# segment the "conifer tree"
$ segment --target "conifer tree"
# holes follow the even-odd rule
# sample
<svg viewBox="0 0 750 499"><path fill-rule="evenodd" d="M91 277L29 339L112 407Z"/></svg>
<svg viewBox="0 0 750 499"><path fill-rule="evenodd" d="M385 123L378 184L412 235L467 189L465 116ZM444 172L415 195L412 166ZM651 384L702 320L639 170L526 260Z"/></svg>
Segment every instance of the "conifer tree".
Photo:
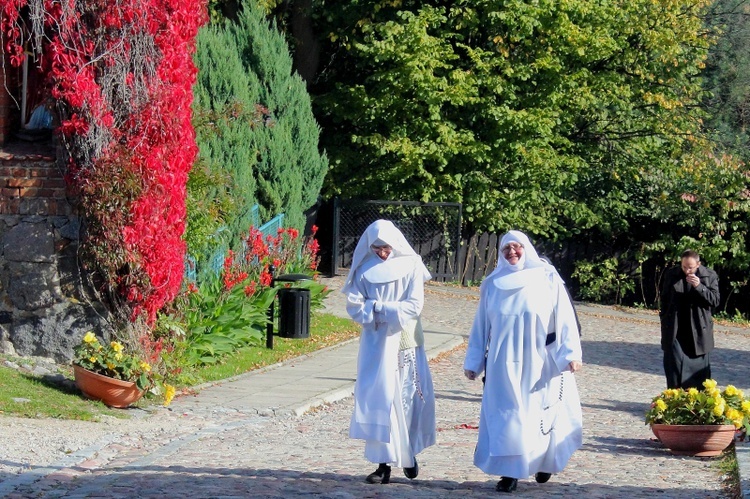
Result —
<svg viewBox="0 0 750 499"><path fill-rule="evenodd" d="M200 151L200 167L219 182L192 182L192 202L188 228L189 236L200 232L206 236L192 241L190 252L204 257L223 243L235 248L253 221L251 207L259 204L261 221L283 213L285 226L303 228L305 210L315 204L327 169L327 157L317 149L320 130L312 114L310 98L301 77L293 73L291 56L284 36L266 20L264 11L252 2L246 2L236 22L228 21L204 29L199 35L196 62L199 72L195 93L196 129ZM201 224L211 226L215 232L201 230ZM209 219L204 216L213 209L215 215ZM226 230L215 234L222 225Z"/></svg>

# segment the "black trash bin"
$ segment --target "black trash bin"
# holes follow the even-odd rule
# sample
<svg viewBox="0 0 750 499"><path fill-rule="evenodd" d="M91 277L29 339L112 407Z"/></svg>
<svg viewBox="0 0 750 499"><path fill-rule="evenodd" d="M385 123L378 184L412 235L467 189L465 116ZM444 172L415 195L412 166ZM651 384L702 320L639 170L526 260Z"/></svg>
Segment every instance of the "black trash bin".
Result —
<svg viewBox="0 0 750 499"><path fill-rule="evenodd" d="M279 316L278 337L301 339L308 338L310 334L310 290L306 288L292 287L285 287L278 290ZM283 274L274 279L278 282L288 282L292 283L311 279L310 276L303 274Z"/></svg>

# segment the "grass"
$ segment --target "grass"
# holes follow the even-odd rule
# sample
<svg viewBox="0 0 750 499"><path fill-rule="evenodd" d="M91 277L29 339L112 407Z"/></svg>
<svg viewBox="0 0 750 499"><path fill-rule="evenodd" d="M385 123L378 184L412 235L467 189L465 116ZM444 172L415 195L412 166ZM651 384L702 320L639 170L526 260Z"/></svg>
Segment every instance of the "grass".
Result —
<svg viewBox="0 0 750 499"><path fill-rule="evenodd" d="M93 421L97 421L103 415L109 415L117 417L123 417L122 412L107 408L103 403L86 399L72 386L61 385L43 378L32 376L4 366L0 366L0 415L11 415L32 418L44 417Z"/></svg>
<svg viewBox="0 0 750 499"><path fill-rule="evenodd" d="M103 414L119 417L128 417L125 411L107 408L104 404L84 398L72 383L64 383L34 376L0 365L0 416L9 415L32 418L53 418L98 421ZM271 365L349 340L359 335L359 328L353 321L328 314L313 314L311 318L310 337L306 339L289 339L274 337L274 349L268 349L264 346L245 348L228 357L218 364L184 370L178 384L180 389L189 391L190 386L228 378ZM58 366L61 372L72 380L72 367ZM149 399L142 399L136 405L142 408L149 405Z"/></svg>
<svg viewBox="0 0 750 499"><path fill-rule="evenodd" d="M238 351L231 356L224 359L222 363L188 370L184 374L184 379L191 385L204 383L228 378L310 353L348 340L359 336L360 329L353 321L328 314L314 314L311 319L310 330L310 337L306 339L288 339L275 336L273 343L275 348L271 349L264 347L249 347Z"/></svg>
<svg viewBox="0 0 750 499"><path fill-rule="evenodd" d="M750 325L750 321L740 312L736 310L735 315L729 315L726 311L722 311L717 313L713 316L716 321L723 325L749 327Z"/></svg>
<svg viewBox="0 0 750 499"><path fill-rule="evenodd" d="M723 477L722 481L724 489L732 499L741 499L742 495L741 490L739 468L736 456L734 444L732 444L724 451L720 459L716 464Z"/></svg>

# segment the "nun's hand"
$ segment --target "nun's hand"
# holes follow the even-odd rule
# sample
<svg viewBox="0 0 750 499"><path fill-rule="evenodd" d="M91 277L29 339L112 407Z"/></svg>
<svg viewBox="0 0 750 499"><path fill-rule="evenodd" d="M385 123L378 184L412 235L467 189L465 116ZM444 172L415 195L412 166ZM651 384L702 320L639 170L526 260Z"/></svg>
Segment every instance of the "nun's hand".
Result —
<svg viewBox="0 0 750 499"><path fill-rule="evenodd" d="M475 380L477 375L474 371L468 370L464 370L464 373L466 377L470 380Z"/></svg>
<svg viewBox="0 0 750 499"><path fill-rule="evenodd" d="M569 369L571 373L574 373L578 371L582 368L582 362L573 360L575 361L570 362L568 366L568 371Z"/></svg>

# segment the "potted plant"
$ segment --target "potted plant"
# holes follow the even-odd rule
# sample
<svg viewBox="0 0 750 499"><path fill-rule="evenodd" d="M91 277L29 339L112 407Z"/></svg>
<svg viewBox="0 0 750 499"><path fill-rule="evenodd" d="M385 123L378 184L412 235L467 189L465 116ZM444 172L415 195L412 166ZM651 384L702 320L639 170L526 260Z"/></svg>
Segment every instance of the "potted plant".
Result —
<svg viewBox="0 0 750 499"><path fill-rule="evenodd" d="M704 381L702 391L696 388L682 389L668 389L653 398L645 419L659 440L675 455L712 456L719 455L732 441L736 435L741 438L750 430L750 403L741 390L730 384L722 391L714 379Z"/></svg>
<svg viewBox="0 0 750 499"><path fill-rule="evenodd" d="M74 348L73 366L76 385L87 397L101 401L110 407L123 408L127 407L141 398L145 391L156 387L163 388L164 405L168 405L175 393L174 387L159 382L149 363L136 353L127 352L123 344L117 341L102 344L93 332L87 332L79 345Z"/></svg>

